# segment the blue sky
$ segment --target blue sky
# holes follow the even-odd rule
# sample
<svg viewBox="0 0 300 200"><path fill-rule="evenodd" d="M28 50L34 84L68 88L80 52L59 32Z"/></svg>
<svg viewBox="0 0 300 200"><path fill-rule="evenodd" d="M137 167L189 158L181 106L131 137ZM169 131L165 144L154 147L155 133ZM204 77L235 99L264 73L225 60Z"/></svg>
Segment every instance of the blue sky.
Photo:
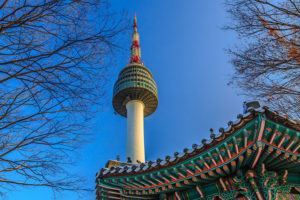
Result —
<svg viewBox="0 0 300 200"><path fill-rule="evenodd" d="M227 122L236 119L237 114L241 113L244 97L237 95L238 90L226 85L233 71L229 60L229 56L225 53L224 49L234 45L237 41L237 37L234 33L220 29L230 20L225 11L224 2L220 0L191 0L187 1L177 0L111 0L111 8L116 11L126 10L131 17L136 11L138 20L138 30L140 37L142 56L144 63L151 71L158 87L159 105L155 113L145 119L145 142L146 160L153 160L170 155L177 151L182 151L186 147L190 147L195 143L201 143L202 139L209 137L209 129L213 128L217 133L220 127L227 127ZM120 70L125 67L129 60L131 36L123 37L124 50L116 55L117 64L111 68L110 76L112 78L108 85L108 95L105 100L105 105L92 126L93 134L93 140L83 148L79 149L78 166L74 166L71 170L87 179L89 185L93 188L95 184L95 173L101 169L109 159L114 159L120 154L121 160L125 160L126 136L126 119L118 115L115 115L111 104L112 88ZM8 193L6 199L11 200L50 200L55 198L50 189L26 187ZM57 194L55 199L72 200L77 199L77 195L70 193ZM95 193L87 194L84 199L95 199Z"/></svg>

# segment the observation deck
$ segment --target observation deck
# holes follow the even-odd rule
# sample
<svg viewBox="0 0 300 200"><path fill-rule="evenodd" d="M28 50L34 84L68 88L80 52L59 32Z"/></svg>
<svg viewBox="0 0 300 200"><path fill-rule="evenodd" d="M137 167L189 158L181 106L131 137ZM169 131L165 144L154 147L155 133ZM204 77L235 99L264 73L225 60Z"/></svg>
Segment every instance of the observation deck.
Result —
<svg viewBox="0 0 300 200"><path fill-rule="evenodd" d="M153 79L152 74L149 69L148 69L143 65L139 63L131 63L125 67L120 73L116 82L114 86L113 95L113 106L116 112L125 117L127 116L126 104L131 100L139 100L143 102L145 106L144 111L144 117L151 115L156 109L158 105L158 100L157 85Z"/></svg>

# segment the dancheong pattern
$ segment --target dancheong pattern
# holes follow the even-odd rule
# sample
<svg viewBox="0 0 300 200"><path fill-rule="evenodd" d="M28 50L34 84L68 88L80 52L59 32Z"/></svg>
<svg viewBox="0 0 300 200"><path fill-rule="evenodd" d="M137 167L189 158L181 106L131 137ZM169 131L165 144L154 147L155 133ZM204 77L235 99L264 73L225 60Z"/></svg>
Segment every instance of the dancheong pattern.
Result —
<svg viewBox="0 0 300 200"><path fill-rule="evenodd" d="M300 199L300 195L292 194L279 194L278 196L278 200L299 200Z"/></svg>
<svg viewBox="0 0 300 200"><path fill-rule="evenodd" d="M134 200L141 199L184 200L281 200L289 199L300 200L300 126L297 120L293 120L282 116L265 107L254 110L243 115L239 115L237 121L228 123L229 127L225 129L221 128L219 136L212 132L210 140L202 140L202 145L195 144L191 149L185 148L182 153L177 152L170 156L145 163L137 164L124 163L117 161L109 161L106 167L97 174L97 199L130 199Z"/></svg>

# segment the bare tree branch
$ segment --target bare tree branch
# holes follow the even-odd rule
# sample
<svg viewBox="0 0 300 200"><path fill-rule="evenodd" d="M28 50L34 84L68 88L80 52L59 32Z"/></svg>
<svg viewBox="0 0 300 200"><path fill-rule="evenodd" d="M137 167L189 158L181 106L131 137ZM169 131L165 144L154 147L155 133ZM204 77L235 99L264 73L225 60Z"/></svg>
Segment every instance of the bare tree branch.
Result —
<svg viewBox="0 0 300 200"><path fill-rule="evenodd" d="M110 56L117 47L118 36L127 29L127 20L122 16L110 13L107 2L96 0L5 0L0 3L0 186L0 193L16 186L45 186L50 187L54 190L74 190L85 189L81 184L81 178L70 173L66 168L74 163L72 157L73 153L84 141L88 126L100 105L105 93L104 88L108 71L107 63Z"/></svg>
<svg viewBox="0 0 300 200"><path fill-rule="evenodd" d="M230 49L229 52L232 56L231 62L234 64L235 73L230 83L242 89L246 95L259 99L272 107L295 117L300 117L300 27L299 23L300 19L300 5L299 1L291 0L282 0L278 1L272 0L239 0L235 1L227 0L228 11L233 19L233 23L224 28L236 31L242 37L246 39L244 43L239 45L238 49Z"/></svg>

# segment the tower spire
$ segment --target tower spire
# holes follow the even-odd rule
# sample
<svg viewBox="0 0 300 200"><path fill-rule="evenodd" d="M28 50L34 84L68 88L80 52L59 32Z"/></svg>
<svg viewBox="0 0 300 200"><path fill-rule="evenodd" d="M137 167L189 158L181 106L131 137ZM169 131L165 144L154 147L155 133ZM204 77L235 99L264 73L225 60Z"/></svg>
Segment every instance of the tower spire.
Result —
<svg viewBox="0 0 300 200"><path fill-rule="evenodd" d="M134 22L133 29L134 27L134 32L132 36L131 54L130 64L131 63L141 63L140 59L141 57L141 52L139 42L139 35L137 31L137 23L136 12L134 15Z"/></svg>

